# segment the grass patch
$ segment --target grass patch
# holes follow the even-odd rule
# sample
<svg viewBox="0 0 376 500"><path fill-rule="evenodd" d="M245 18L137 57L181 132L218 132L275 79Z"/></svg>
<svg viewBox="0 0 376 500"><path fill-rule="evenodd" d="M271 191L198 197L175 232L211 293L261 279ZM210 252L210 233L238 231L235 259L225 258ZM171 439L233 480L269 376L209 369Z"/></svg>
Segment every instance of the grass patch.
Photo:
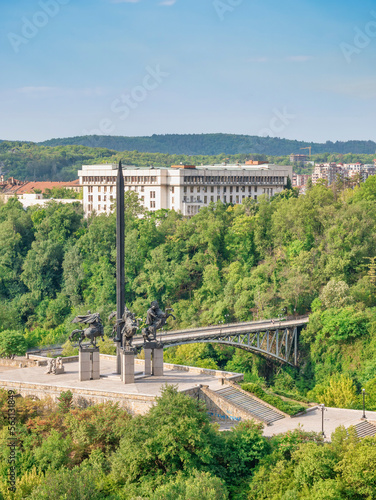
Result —
<svg viewBox="0 0 376 500"><path fill-rule="evenodd" d="M275 395L267 394L261 387L256 384L252 383L244 383L240 385L242 389L254 395L260 399L291 416L305 410L307 406L299 405L299 404L283 400L279 396Z"/></svg>

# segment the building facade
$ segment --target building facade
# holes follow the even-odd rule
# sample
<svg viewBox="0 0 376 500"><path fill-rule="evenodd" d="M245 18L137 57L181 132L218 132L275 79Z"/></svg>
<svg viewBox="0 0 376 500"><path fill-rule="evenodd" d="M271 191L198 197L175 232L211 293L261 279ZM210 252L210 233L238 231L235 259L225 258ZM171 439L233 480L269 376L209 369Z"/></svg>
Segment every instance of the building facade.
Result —
<svg viewBox="0 0 376 500"><path fill-rule="evenodd" d="M127 166L123 169L125 189L137 193L141 203L147 210L170 209L181 212L185 216L195 215L201 208L219 200L225 203L241 204L244 198L250 198L257 200L258 196L265 194L271 196L283 190L287 182L288 176L292 177L292 167L266 165L256 168L250 165L213 165L207 166L177 165L170 168L152 168L146 169ZM83 205L85 214L89 215L94 212L98 214L109 213L116 198L116 178L117 170L115 165L108 164L104 165L84 165L78 174L83 192Z"/></svg>

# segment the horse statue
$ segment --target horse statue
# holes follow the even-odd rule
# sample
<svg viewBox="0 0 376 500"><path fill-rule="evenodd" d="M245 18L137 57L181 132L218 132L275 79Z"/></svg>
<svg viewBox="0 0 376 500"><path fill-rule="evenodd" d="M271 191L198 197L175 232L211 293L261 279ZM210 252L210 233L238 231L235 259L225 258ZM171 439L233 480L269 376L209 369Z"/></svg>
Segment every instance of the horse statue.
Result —
<svg viewBox="0 0 376 500"><path fill-rule="evenodd" d="M145 341L153 341L157 340L157 330L163 328L168 318L172 316L174 320L176 320L175 316L167 311L171 311L174 312L172 308L166 308L166 311L164 312L160 309L157 301L153 301L150 308L148 309L146 323L148 326L143 329L142 332Z"/></svg>
<svg viewBox="0 0 376 500"><path fill-rule="evenodd" d="M81 342L85 339L89 339L91 344L96 348L96 338L100 336L104 342L104 332L102 323L99 312L92 314L89 310L87 315L80 315L73 319L72 323L81 323L89 325L86 329L77 329L73 331L69 337L69 340L72 341L78 335L80 336L79 341L79 346L81 346Z"/></svg>
<svg viewBox="0 0 376 500"><path fill-rule="evenodd" d="M125 305L123 314L121 318L117 319L113 327L113 335L116 335L119 325L121 328L121 333L123 341L123 347L130 349L132 346L132 341L133 337L136 333L139 326L139 322L136 318L134 313L132 313ZM107 319L110 320L117 316L117 311L113 311Z"/></svg>

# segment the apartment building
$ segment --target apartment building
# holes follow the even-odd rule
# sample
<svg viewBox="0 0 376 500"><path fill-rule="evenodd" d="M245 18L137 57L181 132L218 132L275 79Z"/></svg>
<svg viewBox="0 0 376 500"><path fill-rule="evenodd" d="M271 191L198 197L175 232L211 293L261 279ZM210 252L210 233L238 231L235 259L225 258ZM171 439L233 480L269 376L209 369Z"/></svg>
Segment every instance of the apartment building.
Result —
<svg viewBox="0 0 376 500"><path fill-rule="evenodd" d="M315 184L320 179L326 180L328 185L330 185L337 180L338 176L343 177L344 172L342 167L334 163L328 163L324 164L316 165L313 172L312 177L312 183Z"/></svg>
<svg viewBox="0 0 376 500"><path fill-rule="evenodd" d="M307 174L299 174L293 173L292 178L292 186L295 187L301 187L306 185L308 181L309 178L311 178L311 175Z"/></svg>
<svg viewBox="0 0 376 500"><path fill-rule="evenodd" d="M263 194L271 196L283 190L288 177L292 178L292 167L266 164L257 167L253 165L223 165L174 165L169 168L137 168L133 166L123 166L125 189L137 193L141 203L147 210L170 209L179 211L185 216L195 215L201 208L219 200L225 203L237 204L242 202L244 198L251 198L257 200L259 196ZM83 206L86 215L105 213L109 213L116 198L116 165L107 164L103 165L83 165L78 174L83 192Z"/></svg>

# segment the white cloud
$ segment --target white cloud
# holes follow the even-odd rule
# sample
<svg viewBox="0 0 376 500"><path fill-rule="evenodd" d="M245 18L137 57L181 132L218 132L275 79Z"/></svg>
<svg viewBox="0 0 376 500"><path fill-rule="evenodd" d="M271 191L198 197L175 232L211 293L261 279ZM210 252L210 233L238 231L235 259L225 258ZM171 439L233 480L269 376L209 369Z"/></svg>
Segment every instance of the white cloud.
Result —
<svg viewBox="0 0 376 500"><path fill-rule="evenodd" d="M163 1L159 3L159 5L164 6L171 6L175 4L176 2L176 0L163 0Z"/></svg>
<svg viewBox="0 0 376 500"><path fill-rule="evenodd" d="M357 78L356 80L344 79L338 80L333 82L322 83L321 88L326 91L332 92L336 94L343 95L354 98L365 100L372 100L376 98L376 78Z"/></svg>

